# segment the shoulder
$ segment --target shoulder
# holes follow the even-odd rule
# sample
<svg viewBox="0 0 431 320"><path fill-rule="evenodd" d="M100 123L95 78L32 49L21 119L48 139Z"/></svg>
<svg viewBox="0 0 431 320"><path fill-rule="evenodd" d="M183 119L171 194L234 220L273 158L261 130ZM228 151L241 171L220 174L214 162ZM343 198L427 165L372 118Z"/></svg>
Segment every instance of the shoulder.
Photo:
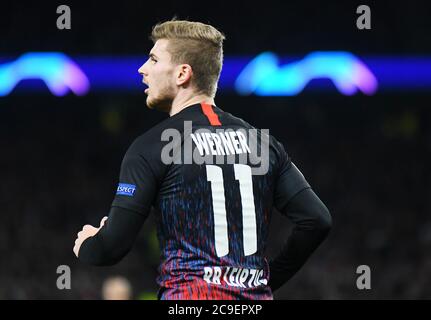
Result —
<svg viewBox="0 0 431 320"><path fill-rule="evenodd" d="M131 144L127 152L129 154L137 154L144 157L148 159L153 159L155 158L160 159L160 154L163 147L166 142L162 139L165 131L171 129L176 129L177 123L170 118L167 118L147 131L136 138Z"/></svg>
<svg viewBox="0 0 431 320"><path fill-rule="evenodd" d="M270 151L275 154L276 160L282 161L287 157L287 153L285 148L283 144L272 135L270 129L266 129L258 128L243 119L236 116L228 112L223 111L219 108L220 112L225 120L228 120L229 124L234 124L238 126L247 130L256 130L257 136L260 142L263 138L268 142Z"/></svg>
<svg viewBox="0 0 431 320"><path fill-rule="evenodd" d="M241 118L237 117L230 113L222 110L223 109L218 108L218 112L222 118L221 121L224 124L230 124L237 125L246 129L258 129L246 121Z"/></svg>
<svg viewBox="0 0 431 320"><path fill-rule="evenodd" d="M269 143L270 149L274 152L275 156L276 159L281 163L282 163L289 160L290 158L287 151L286 150L285 145L273 136L269 134Z"/></svg>
<svg viewBox="0 0 431 320"><path fill-rule="evenodd" d="M223 112L224 116L234 122L238 125L247 130L256 130L258 137L265 136L265 137L269 143L270 148L279 153L285 152L285 150L283 144L277 140L274 136L270 134L270 129L266 129L258 128L249 123L241 118L235 116L227 112Z"/></svg>

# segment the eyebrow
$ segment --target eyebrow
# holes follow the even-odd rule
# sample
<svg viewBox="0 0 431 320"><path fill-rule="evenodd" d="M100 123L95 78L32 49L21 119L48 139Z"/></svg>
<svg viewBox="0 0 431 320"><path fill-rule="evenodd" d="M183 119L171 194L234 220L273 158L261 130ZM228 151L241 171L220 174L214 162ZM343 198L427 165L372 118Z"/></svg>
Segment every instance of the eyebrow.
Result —
<svg viewBox="0 0 431 320"><path fill-rule="evenodd" d="M154 58L158 59L158 58L155 54L151 53L149 55L150 58Z"/></svg>

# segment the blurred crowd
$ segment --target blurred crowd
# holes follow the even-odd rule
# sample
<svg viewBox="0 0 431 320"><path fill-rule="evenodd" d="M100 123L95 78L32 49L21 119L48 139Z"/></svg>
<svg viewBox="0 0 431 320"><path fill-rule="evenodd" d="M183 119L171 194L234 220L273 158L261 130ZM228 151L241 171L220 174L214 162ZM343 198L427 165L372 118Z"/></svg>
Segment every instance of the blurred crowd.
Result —
<svg viewBox="0 0 431 320"><path fill-rule="evenodd" d="M252 55L269 50L287 54L303 54L313 50L346 50L358 53L384 54L393 53L401 54L408 53L420 54L431 51L431 43L429 37L431 22L429 18L430 2L412 0L407 3L370 2L371 16L371 30L359 31L356 26L356 21L359 16L356 11L360 4L356 1L335 1L310 3L302 1L292 1L266 0L264 7L252 4L246 0L232 1L220 1L209 6L201 1L192 0L184 1L164 0L156 3L152 2L135 1L104 3L93 1L68 3L71 11L71 30L57 30L56 21L59 16L56 12L58 3L46 2L31 2L3 1L0 5L0 33L2 40L0 44L0 52L10 54L28 51L63 51L67 53L80 54L146 53L150 47L149 35L154 24L176 17L180 19L196 20L214 25L226 34L225 48L227 53Z"/></svg>

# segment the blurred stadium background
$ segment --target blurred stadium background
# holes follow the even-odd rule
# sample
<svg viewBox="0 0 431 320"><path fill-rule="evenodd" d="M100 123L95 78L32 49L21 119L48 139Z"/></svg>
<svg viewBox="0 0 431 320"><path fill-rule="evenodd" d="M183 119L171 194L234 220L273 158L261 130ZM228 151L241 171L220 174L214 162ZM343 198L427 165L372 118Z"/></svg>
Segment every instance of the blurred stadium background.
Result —
<svg viewBox="0 0 431 320"><path fill-rule="evenodd" d="M231 61L250 61L264 52L301 59L315 51L351 53L375 75L379 87L373 92L346 95L328 79L313 79L300 92L287 96L254 93L242 95L233 86L225 90L222 82L216 100L218 106L261 128L269 128L271 133L284 143L289 153L333 215L334 227L329 237L297 275L274 295L279 299L431 299L431 194L429 165L431 154L431 76L430 5L425 1L396 3L346 1L316 4L302 1L252 3L245 1L212 4L184 1L95 3L21 2L3 1L0 5L0 90L13 82L7 75L7 68L24 53L62 52L84 72L103 60L97 82L89 75L89 89L80 95L70 92L62 96L53 95L42 81L24 79L0 97L0 188L1 192L0 237L0 299L103 299L104 280L121 275L130 281L134 300L155 298L158 257L158 247L153 218L147 221L134 248L120 264L108 268L88 267L78 262L72 251L76 233L86 223L96 225L110 208L123 154L133 139L163 119L165 115L147 109L136 66L120 78L136 82L122 88L97 86L103 78L110 84L118 75L112 75L113 63L138 56L143 64L152 45L148 38L152 24L174 17L211 23L226 34L225 57ZM290 223L274 211L267 255L274 256L282 245ZM361 4L369 4L372 14L372 29L360 31L356 27L356 7ZM69 4L72 14L72 30L58 30L56 9L59 4ZM356 268L360 265L369 265L372 273L372 290L358 290ZM72 271L72 290L57 290L58 265L69 265ZM408 64L401 73L384 62L395 59ZM386 82L378 76L383 70L390 75ZM371 58L378 58L379 63L367 64ZM82 56L86 57L86 64L78 64ZM398 85L391 88L391 77ZM45 60L36 63L43 68Z"/></svg>

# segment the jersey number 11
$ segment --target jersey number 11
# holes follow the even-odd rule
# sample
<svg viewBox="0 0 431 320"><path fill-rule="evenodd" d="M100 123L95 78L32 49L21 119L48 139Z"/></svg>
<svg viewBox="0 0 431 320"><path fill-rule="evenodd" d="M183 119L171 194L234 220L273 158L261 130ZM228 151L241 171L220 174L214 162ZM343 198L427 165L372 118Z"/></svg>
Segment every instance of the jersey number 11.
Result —
<svg viewBox="0 0 431 320"><path fill-rule="evenodd" d="M257 250L257 241L256 218L253 190L251 167L247 165L239 164L234 164L235 179L239 181L242 207L243 221L243 238L244 252L245 256L254 254ZM215 245L217 256L220 257L227 255L229 252L229 246L227 220L224 189L223 173L221 167L214 165L206 165L207 180L211 183L212 198L214 218L215 238Z"/></svg>

